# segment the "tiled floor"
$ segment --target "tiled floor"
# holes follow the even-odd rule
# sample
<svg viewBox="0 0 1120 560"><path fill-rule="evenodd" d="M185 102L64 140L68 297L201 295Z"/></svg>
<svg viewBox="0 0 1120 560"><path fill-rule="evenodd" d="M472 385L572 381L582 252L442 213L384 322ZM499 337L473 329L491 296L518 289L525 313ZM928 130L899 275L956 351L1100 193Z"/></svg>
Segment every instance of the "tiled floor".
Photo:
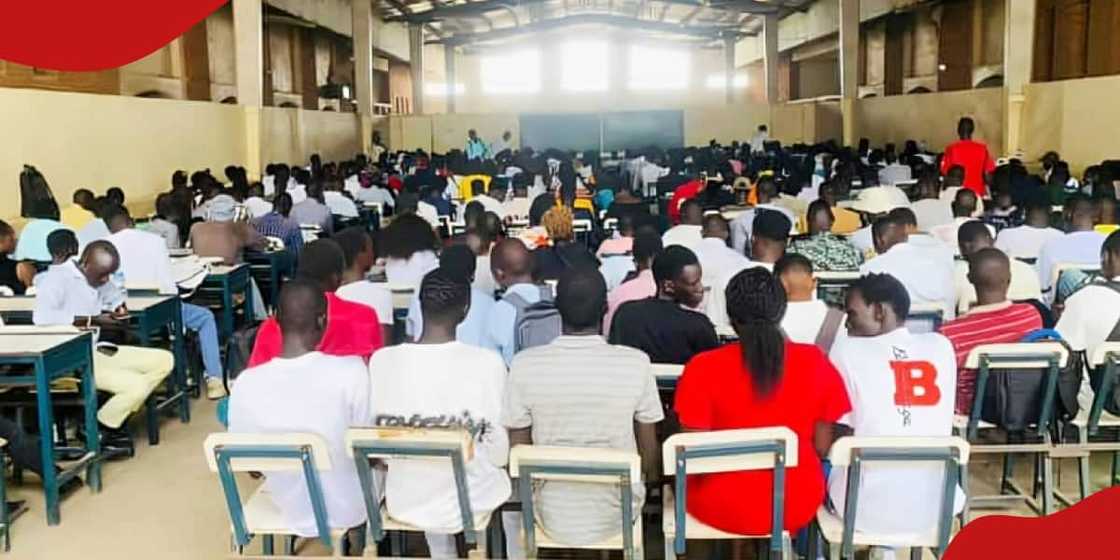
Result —
<svg viewBox="0 0 1120 560"><path fill-rule="evenodd" d="M13 545L8 558L15 560L37 560L74 559L97 560L147 559L190 560L220 558L228 554L228 520L217 478L207 469L202 450L202 443L207 434L220 428L214 417L214 404L204 401L192 401L193 422L184 425L171 418L162 423L162 443L153 449L141 442L134 459L107 463L103 470L104 490L96 496L83 488L68 498L62 505L62 525L49 528L45 522L42 495L32 474L22 488L9 486L11 496L28 500L30 511L17 520L12 529ZM972 470L972 490L987 493L994 491L999 465L986 458L975 455ZM1074 496L1077 486L1077 472L1073 461L1065 461L1055 470L1062 489ZM1101 456L1094 461L1094 483L1103 484L1109 467L1107 457ZM646 558L659 558L663 555L660 542L647 543ZM1029 480L1029 465L1023 460L1017 473L1020 483L1026 485ZM1014 512L1027 515L1028 510L1020 505ZM600 558L597 554L579 557ZM411 548L421 553L423 546Z"/></svg>

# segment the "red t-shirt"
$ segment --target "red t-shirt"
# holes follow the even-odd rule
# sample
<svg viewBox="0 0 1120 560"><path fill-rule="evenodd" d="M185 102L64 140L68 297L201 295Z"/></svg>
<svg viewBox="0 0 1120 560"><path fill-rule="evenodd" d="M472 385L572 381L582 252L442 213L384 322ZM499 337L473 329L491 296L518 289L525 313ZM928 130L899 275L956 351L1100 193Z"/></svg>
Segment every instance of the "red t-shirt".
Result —
<svg viewBox="0 0 1120 560"><path fill-rule="evenodd" d="M756 395L749 375L744 369L740 346L735 343L695 356L687 365L677 386L675 408L682 426L695 430L716 430L786 426L798 436L798 466L786 469L784 523L786 530L795 531L809 524L823 500L826 486L820 459L814 449L813 436L817 422L834 422L852 409L844 383L839 373L817 347L787 341L785 347L785 365L781 382L767 398ZM724 531L740 534L763 534L771 532L772 471L762 470L689 476L687 490L687 510L700 521Z"/></svg>
<svg viewBox="0 0 1120 560"><path fill-rule="evenodd" d="M340 356L360 356L367 361L371 354L383 346L381 327L376 312L370 307L338 298L334 293L325 293L327 304L327 324L317 350L329 355ZM270 317L260 326L248 364L251 367L262 364L281 354L282 350L282 336L279 324L274 317Z"/></svg>
<svg viewBox="0 0 1120 560"><path fill-rule="evenodd" d="M686 200L696 197L703 188L704 183L698 179L687 182L675 189L668 205L668 212L671 221L673 225L680 223L680 206Z"/></svg>
<svg viewBox="0 0 1120 560"><path fill-rule="evenodd" d="M985 144L969 140L960 140L948 146L943 155L941 166L941 172L944 176L952 166L958 165L963 166L965 173L963 186L975 192L978 196L983 197L986 193L983 174L994 172L995 164Z"/></svg>

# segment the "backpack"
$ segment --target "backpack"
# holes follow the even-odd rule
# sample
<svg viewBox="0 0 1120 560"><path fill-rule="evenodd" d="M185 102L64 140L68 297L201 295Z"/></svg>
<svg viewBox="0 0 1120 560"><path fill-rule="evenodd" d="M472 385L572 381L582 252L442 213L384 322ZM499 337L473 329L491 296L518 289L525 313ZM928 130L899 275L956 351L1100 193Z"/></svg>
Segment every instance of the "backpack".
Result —
<svg viewBox="0 0 1120 560"><path fill-rule="evenodd" d="M1046 376L1041 372L1036 375L1024 375L1015 370L1007 369L998 369L991 372L987 381L984 400L981 404L981 419L996 425L1010 432L1024 431L1037 422L1041 414ZM1069 356L1066 367L1059 370L1054 407L1051 418L1051 425L1055 426L1076 416L1080 409L1077 398L1081 382L1082 361L1080 353L1072 352L1064 341L1057 339L1067 350ZM1043 338L1037 335L1053 331L1042 330L1028 335L1024 342L1031 342Z"/></svg>
<svg viewBox="0 0 1120 560"><path fill-rule="evenodd" d="M1111 389L1112 393L1110 397L1105 399L1103 405L1104 410L1113 415L1120 415L1120 383L1114 383ZM1089 373L1090 383L1095 395L1103 383L1104 371L1104 366L1096 368L1091 368ZM1120 341L1120 320L1114 326L1105 340L1107 342L1115 342ZM1103 282L1092 284L1108 288L1116 292L1120 293L1120 283L1110 282Z"/></svg>
<svg viewBox="0 0 1120 560"><path fill-rule="evenodd" d="M503 299L515 308L516 313L513 332L514 354L525 349L548 344L558 337L561 332L561 318L554 301L551 288L546 285L540 287L540 301L531 304L522 297L515 293L507 293Z"/></svg>

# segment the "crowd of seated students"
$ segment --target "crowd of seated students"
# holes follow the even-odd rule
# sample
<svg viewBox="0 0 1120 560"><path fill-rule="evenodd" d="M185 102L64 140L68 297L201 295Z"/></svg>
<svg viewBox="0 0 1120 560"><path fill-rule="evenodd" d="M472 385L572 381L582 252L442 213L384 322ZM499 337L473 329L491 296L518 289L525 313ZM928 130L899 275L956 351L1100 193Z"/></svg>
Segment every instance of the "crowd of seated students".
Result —
<svg viewBox="0 0 1120 560"><path fill-rule="evenodd" d="M679 150L644 150L613 168L590 154L504 149L495 157L389 151L336 164L313 158L310 167L270 164L258 184L237 166L226 169L227 187L206 171L174 174L171 191L156 198L156 217L139 232L123 207L123 193L75 192L74 206L61 213L52 197L31 197L19 238L0 222L0 282L15 293L39 285L36 324L113 323L105 287L118 270L140 281L166 284L165 251L188 241L195 253L234 263L278 237L296 258L295 274L257 334L249 366L232 385L229 419L232 432L311 431L325 435L338 464L324 488L332 527L357 527L366 521L352 461L345 458L342 433L349 426L406 424L416 418L443 418L448 426L469 426L477 448L466 472L472 508L491 512L512 496L505 466L511 444L577 445L639 451L648 483L659 479L656 426L671 409L685 431L788 425L799 437L799 464L787 472L785 530L802 530L823 502L842 512L846 473L820 468L835 435L916 436L951 434L953 413L968 414L976 380L963 361L978 344L1016 341L1057 319L1057 330L1075 350L1089 350L1109 339L1120 316L1120 251L1112 165L1096 166L1078 183L1058 157L1047 158L1042 177L1032 177L1020 161L996 161L975 141L967 118L957 127L962 139L940 156L922 152L917 145L849 148L746 143ZM449 473L406 462L391 463L381 487L390 515L426 530L429 549L437 558L457 555L448 534L462 530ZM719 529L745 534L770 532L769 481L762 473L731 473L690 478L688 508L698 519ZM879 481L864 496L857 527L901 532L933 525L939 493L937 472L882 468L867 472ZM540 524L554 537L577 546L618 532L618 494L551 482L538 489ZM108 429L117 429L170 368L165 354L136 355L123 345L115 357L98 357L99 387L115 395L98 414ZM266 481L293 528L314 535L306 494L293 480L268 473ZM899 358L931 364L937 389L910 393L900 405L895 388L881 382ZM860 272L843 302L818 300L814 271ZM376 205L390 221L375 235L358 226L336 229L365 204ZM907 321L913 306L939 305L945 321L936 332L921 332ZM658 394L650 364L684 365L675 395ZM395 345L393 289L413 289L402 342ZM1101 266L1104 280L1072 273L1053 287L1052 266L1067 263ZM76 231L100 222L107 232L79 253ZM214 317L203 308L188 325L209 341ZM517 514L503 514L511 557L517 557ZM300 225L317 225L323 237L305 245ZM37 277L29 263L45 253L53 265ZM444 229L443 216L466 226L462 233ZM576 220L589 220L592 230L577 237ZM1050 203L1065 205L1056 221ZM159 252L153 263L134 257ZM29 185L42 177L25 171Z"/></svg>

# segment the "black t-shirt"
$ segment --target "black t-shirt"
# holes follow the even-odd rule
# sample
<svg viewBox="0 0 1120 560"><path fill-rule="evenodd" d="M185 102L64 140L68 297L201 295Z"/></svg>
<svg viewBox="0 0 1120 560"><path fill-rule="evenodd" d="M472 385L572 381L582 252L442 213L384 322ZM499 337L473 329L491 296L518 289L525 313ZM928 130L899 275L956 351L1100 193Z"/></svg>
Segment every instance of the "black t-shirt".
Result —
<svg viewBox="0 0 1120 560"><path fill-rule="evenodd" d="M18 277L16 270L18 262L10 259L5 255L0 255L0 286L4 286L9 288L17 295L23 295L25 292L25 287Z"/></svg>
<svg viewBox="0 0 1120 560"><path fill-rule="evenodd" d="M539 281L550 280L558 280L561 274L568 268L585 268L597 271L601 262L580 242L567 242L555 246L539 248L533 251L534 261L534 278Z"/></svg>
<svg viewBox="0 0 1120 560"><path fill-rule="evenodd" d="M653 363L676 364L685 364L696 354L717 348L719 341L713 325L705 315L683 308L674 302L652 297L625 303L618 308L613 318L609 338L609 343L632 347L644 351Z"/></svg>

